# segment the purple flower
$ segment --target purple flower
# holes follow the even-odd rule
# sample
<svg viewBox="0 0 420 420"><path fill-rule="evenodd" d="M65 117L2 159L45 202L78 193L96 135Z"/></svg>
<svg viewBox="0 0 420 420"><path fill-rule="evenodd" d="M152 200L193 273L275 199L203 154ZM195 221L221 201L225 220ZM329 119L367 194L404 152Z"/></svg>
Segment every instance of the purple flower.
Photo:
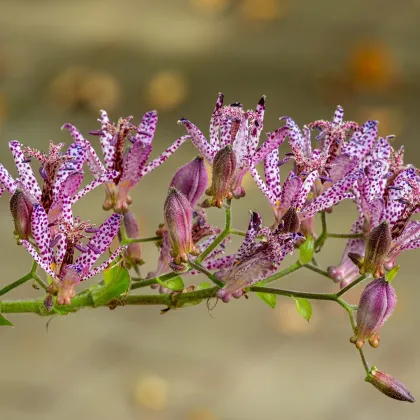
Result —
<svg viewBox="0 0 420 420"><path fill-rule="evenodd" d="M224 282L225 286L217 292L217 296L225 302L227 302L233 297L238 298L243 295L245 289L258 282L277 270L278 266L287 255L291 253L297 240L304 237L298 233L290 233L282 234L280 228L273 231L261 227L261 219L258 213L253 212L251 216L249 227L245 238L242 244L229 267L221 270L215 273L217 279ZM259 235L265 238L263 240L258 240Z"/></svg>
<svg viewBox="0 0 420 420"><path fill-rule="evenodd" d="M379 371L376 367L372 367L370 371L365 380L370 383L381 392L385 395L391 398L401 401L411 402L412 403L416 401L404 384L399 381L390 375L386 373Z"/></svg>
<svg viewBox="0 0 420 420"><path fill-rule="evenodd" d="M179 265L188 262L188 254L198 255L198 251L195 246L192 239L192 210L191 205L187 198L172 186L169 190L164 206L164 219L166 228L168 232L171 245L171 255L173 258L175 264Z"/></svg>
<svg viewBox="0 0 420 420"><path fill-rule="evenodd" d="M270 134L264 143L258 146L259 138L263 128L263 122L265 107L265 96L260 99L255 110L245 111L240 103L234 103L228 106L223 106L223 96L220 92L211 119L209 141L195 125L185 118L180 119L179 123L185 126L194 145L212 166L217 152L230 144L236 158L236 166L231 185L231 192L236 199L246 195L242 185L242 180L245 174L252 169L272 151L280 146L286 138L288 131L287 127L283 127Z"/></svg>
<svg viewBox="0 0 420 420"><path fill-rule="evenodd" d="M104 204L104 209L109 211L112 207L116 212L126 212L132 200L128 193L139 181L145 175L161 165L171 156L189 136L184 136L178 139L159 156L147 164L152 150L152 144L157 122L157 115L156 111L147 112L143 117L139 127L131 124L132 117L120 119L116 125L110 122L106 112L101 110L101 130L90 134L100 135L100 143L104 158L104 164L102 164L91 146L88 150L88 164L96 180L100 179L108 172L112 171L117 174L106 183L106 198ZM76 142L80 142L91 145L83 137L77 129L70 124L63 126L68 129ZM125 148L126 140L132 145L126 152Z"/></svg>
<svg viewBox="0 0 420 420"><path fill-rule="evenodd" d="M18 238L28 240L32 234L31 229L31 218L33 207L36 202L32 196L26 191L22 188L18 187L12 196L10 203L10 210L14 221L15 227L15 231L14 233Z"/></svg>
<svg viewBox="0 0 420 420"><path fill-rule="evenodd" d="M194 159L177 170L172 179L170 186L175 188L186 196L190 202L193 209L207 188L208 181L208 177L203 157L199 156Z"/></svg>
<svg viewBox="0 0 420 420"><path fill-rule="evenodd" d="M128 269L134 268L138 274L139 271L138 266L144 264L142 257L141 244L134 242L135 243L130 243L124 253L124 260L126 264ZM123 221L125 232L128 238L133 239L139 239L139 228L137 220L134 214L129 210L124 214Z"/></svg>
<svg viewBox="0 0 420 420"><path fill-rule="evenodd" d="M102 254L106 252L118 232L122 215L114 214L105 221L96 231L93 237L86 236L87 231L92 230L92 225L87 222L81 222L78 218L70 222L62 219L56 227L58 232L54 238L51 234L47 214L42 206L38 204L33 209L31 221L32 234L35 242L36 248L28 241L24 240L19 241L27 250L38 264L51 276L53 283L50 288L57 293L57 304L69 304L75 293L75 288L80 282L90 278L107 268L110 263L127 247L120 247L103 263L92 270L92 267ZM74 255L75 249L82 250L81 254L74 262ZM81 244L81 239L88 239L86 245Z"/></svg>
<svg viewBox="0 0 420 420"><path fill-rule="evenodd" d="M396 295L392 286L383 277L374 280L367 286L361 295L356 318L357 325L356 330L356 334L351 338L351 342L355 343L357 348L361 348L367 339L373 348L379 346L379 332L386 321L391 315L395 308L397 301Z"/></svg>

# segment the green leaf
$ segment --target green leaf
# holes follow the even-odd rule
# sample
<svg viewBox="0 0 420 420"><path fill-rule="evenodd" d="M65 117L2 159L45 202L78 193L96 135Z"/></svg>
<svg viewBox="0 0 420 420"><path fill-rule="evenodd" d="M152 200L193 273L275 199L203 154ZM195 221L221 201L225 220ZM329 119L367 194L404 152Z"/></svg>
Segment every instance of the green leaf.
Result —
<svg viewBox="0 0 420 420"><path fill-rule="evenodd" d="M181 277L177 276L173 278L166 281L161 280L157 277L156 279L158 283L167 288L174 291L181 291L185 288L184 283Z"/></svg>
<svg viewBox="0 0 420 420"><path fill-rule="evenodd" d="M300 252L299 259L299 263L303 265L310 263L312 260L314 252L314 240L313 236L309 236L301 246L300 245L299 252Z"/></svg>
<svg viewBox="0 0 420 420"><path fill-rule="evenodd" d="M209 288L213 285L209 282L202 282L201 284L197 285L196 289L195 290L197 291Z"/></svg>
<svg viewBox="0 0 420 420"><path fill-rule="evenodd" d="M0 326L12 326L13 328L13 324L8 320L0 314Z"/></svg>
<svg viewBox="0 0 420 420"><path fill-rule="evenodd" d="M256 294L258 297L272 308L274 309L276 306L276 300L277 296L274 294L257 292Z"/></svg>
<svg viewBox="0 0 420 420"><path fill-rule="evenodd" d="M107 304L114 299L119 297L129 289L130 283L130 277L128 271L120 264L104 271L104 285L92 289L91 294L95 306L101 306Z"/></svg>
<svg viewBox="0 0 420 420"><path fill-rule="evenodd" d="M393 279L394 279L398 272L400 268L400 266L399 265L395 265L390 271L386 273L385 277L387 282L391 283Z"/></svg>
<svg viewBox="0 0 420 420"><path fill-rule="evenodd" d="M300 314L309 322L310 319L312 315L312 306L309 300L305 298L297 298L293 297L296 303L296 307L299 313Z"/></svg>

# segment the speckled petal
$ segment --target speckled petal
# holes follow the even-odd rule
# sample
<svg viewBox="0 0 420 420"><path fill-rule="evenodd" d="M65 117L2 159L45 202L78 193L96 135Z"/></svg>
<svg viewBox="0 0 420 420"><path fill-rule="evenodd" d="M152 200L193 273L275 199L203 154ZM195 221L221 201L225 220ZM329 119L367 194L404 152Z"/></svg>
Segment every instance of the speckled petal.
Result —
<svg viewBox="0 0 420 420"><path fill-rule="evenodd" d="M31 167L29 163L25 162L25 157L21 149L21 144L17 141L9 141L9 147L13 155L19 175L21 181L25 187L35 198L38 202L41 198L41 191L37 181Z"/></svg>
<svg viewBox="0 0 420 420"><path fill-rule="evenodd" d="M266 156L264 160L264 173L267 187L270 191L272 195L276 200L280 199L281 191L281 185L279 163L279 153L278 149L274 149L271 153ZM275 204L275 202L271 204Z"/></svg>
<svg viewBox="0 0 420 420"><path fill-rule="evenodd" d="M260 176L257 170L253 165L250 169L250 172L254 180L258 187L261 191L266 197L269 201L272 206L276 205L277 199L277 198L272 192L266 185Z"/></svg>
<svg viewBox="0 0 420 420"><path fill-rule="evenodd" d="M113 137L108 128L110 121L107 112L101 109L100 114L100 119L98 120L101 124L102 133L100 137L100 144L104 158L105 167L109 170L111 170L114 168L115 152L115 145L112 144Z"/></svg>
<svg viewBox="0 0 420 420"><path fill-rule="evenodd" d="M118 172L116 171L110 170L112 171L105 171L103 175L99 178L92 181L83 188L72 197L71 202L73 204L79 200L83 197L89 192L93 190L99 186L107 182L109 182L116 178L118 176Z"/></svg>
<svg viewBox="0 0 420 420"><path fill-rule="evenodd" d="M312 188L314 184L314 183L319 176L318 171L313 171L308 175L303 183L301 188L300 190L293 200L291 205L297 209L298 213L302 207L303 208L304 205L307 199L308 195Z"/></svg>
<svg viewBox="0 0 420 420"><path fill-rule="evenodd" d="M12 195L13 195L16 190L17 187L16 183L12 177L3 165L0 164L0 182L8 192Z"/></svg>
<svg viewBox="0 0 420 420"><path fill-rule="evenodd" d="M51 276L55 278L57 278L54 272L51 268L51 261L48 261L40 255L32 245L31 243L25 240L21 240L20 243L29 253L36 262L41 267Z"/></svg>
<svg viewBox="0 0 420 420"><path fill-rule="evenodd" d="M51 240L51 236L49 226L48 218L46 213L44 209L40 204L34 205L32 214L31 218L32 232L34 240L40 252L41 257L46 264L51 264L53 260L52 256L52 251L50 246Z"/></svg>
<svg viewBox="0 0 420 420"><path fill-rule="evenodd" d="M289 133L289 129L286 127L281 127L270 134L263 144L258 148L253 158L253 164L255 165L262 161L265 157L275 149L277 149L284 141Z"/></svg>
<svg viewBox="0 0 420 420"><path fill-rule="evenodd" d="M76 263L90 268L104 252L108 249L118 232L120 228L120 224L122 216L115 213L107 219L100 227L99 230L88 243L87 246L90 249L86 252L81 254L77 259Z"/></svg>
<svg viewBox="0 0 420 420"><path fill-rule="evenodd" d="M82 281L86 280L98 274L108 268L108 267L125 249L129 246L121 246L114 252L111 255L105 262L101 264L97 267L92 270L89 269L89 272L85 275L83 276Z"/></svg>

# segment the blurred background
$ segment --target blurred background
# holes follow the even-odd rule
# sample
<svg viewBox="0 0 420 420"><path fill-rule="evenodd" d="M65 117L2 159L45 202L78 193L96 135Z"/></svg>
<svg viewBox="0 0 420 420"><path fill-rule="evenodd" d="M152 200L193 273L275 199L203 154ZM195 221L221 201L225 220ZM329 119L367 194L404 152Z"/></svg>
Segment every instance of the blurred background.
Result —
<svg viewBox="0 0 420 420"><path fill-rule="evenodd" d="M49 140L70 142L70 136L59 128L70 121L84 133L98 128L98 110L104 107L115 121L120 116L134 115L137 122L149 108L159 110L159 123L154 142L155 156L185 132L175 121L187 116L206 133L217 92L224 92L227 103L241 101L247 109L255 106L262 94L268 95L264 132L278 128L280 115L291 115L300 125L318 118L330 119L337 103L345 107L345 120L379 119L381 135L396 134L395 147L406 144L406 160L418 165L420 160L417 129L420 89L418 44L420 37L420 0L360 1L304 0L0 0L0 154L3 165L16 174L7 143L13 139L45 150ZM419 419L420 407L389 400L365 382L358 354L348 342L351 332L345 312L329 302L314 303L314 316L309 324L296 313L294 302L280 297L274 311L252 296L207 310L205 304L160 315L159 308L146 307L88 310L50 321L33 315L8 316L16 328L0 328L0 419L111 419L180 420L323 419ZM369 361L405 383L414 396L420 397L420 370L418 324L420 317L415 295L419 292L417 254L408 252L398 259L403 268L395 282L399 300L396 312L384 328L379 350L366 349ZM143 236L151 236L162 219L162 206L173 171L197 153L190 144L185 144L165 165L146 177L133 193L133 208L140 220ZM0 287L24 275L31 265L25 250L15 246L7 193L0 201L1 269ZM267 225L271 223L271 210L251 180L245 179L247 197L234 204L234 227L246 229L249 208L261 212ZM333 292L338 286L303 270L277 283L280 287ZM104 192L99 188L76 207L80 217L100 223L106 216L101 210ZM335 210L329 221L332 232L346 232L355 217L354 207L347 204ZM345 243L331 238L318 262L324 267L338 262ZM155 268L157 252L153 245L145 244L143 275ZM7 298L41 295L27 283ZM211 221L224 222L219 210L209 210ZM356 303L360 290L348 295ZM232 250L240 243L233 241Z"/></svg>

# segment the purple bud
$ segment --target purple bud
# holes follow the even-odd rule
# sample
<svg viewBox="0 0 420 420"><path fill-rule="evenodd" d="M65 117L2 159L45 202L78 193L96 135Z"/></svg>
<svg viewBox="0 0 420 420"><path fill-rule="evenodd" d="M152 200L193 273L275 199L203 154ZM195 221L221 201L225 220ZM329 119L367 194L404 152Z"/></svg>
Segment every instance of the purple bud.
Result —
<svg viewBox="0 0 420 420"><path fill-rule="evenodd" d="M219 150L214 157L213 164L212 185L205 193L214 197L210 202L209 205L221 208L223 206L223 202L225 198L231 199L232 197L231 189L236 167L236 156L230 144Z"/></svg>
<svg viewBox="0 0 420 420"><path fill-rule="evenodd" d="M173 187L186 196L190 203L192 208L194 208L200 198L206 190L208 182L208 177L203 157L199 156L190 162L178 169L175 174L171 182L170 187Z"/></svg>
<svg viewBox="0 0 420 420"><path fill-rule="evenodd" d="M367 339L372 347L378 347L379 343L379 332L386 321L391 315L396 306L397 300L395 292L392 286L383 278L373 280L366 288L361 295L356 318L357 325L355 336L351 337L351 342L355 343L357 348L361 348Z"/></svg>
<svg viewBox="0 0 420 420"><path fill-rule="evenodd" d="M12 196L10 203L10 210L14 221L15 229L15 234L21 239L27 240L31 235L31 217L33 209L33 202L30 197L27 193L19 189L18 188Z"/></svg>
<svg viewBox="0 0 420 420"><path fill-rule="evenodd" d="M124 253L125 261L128 268L134 268L136 271L138 265L141 265L145 262L142 260L141 243L132 243L131 242ZM139 238L139 227L136 218L133 213L129 209L124 215L123 222L128 239L129 238L135 239Z"/></svg>
<svg viewBox="0 0 420 420"><path fill-rule="evenodd" d="M44 300L43 302L44 306L49 313L52 309L53 305L53 296L52 294L48 294Z"/></svg>
<svg viewBox="0 0 420 420"><path fill-rule="evenodd" d="M366 249L363 268L361 270L361 274L368 272L373 274L374 277L378 278L384 276L383 263L391 248L392 238L388 222L384 221L369 233L366 239Z"/></svg>
<svg viewBox="0 0 420 420"><path fill-rule="evenodd" d="M166 228L167 228L171 245L171 256L173 257L175 264L180 264L188 261L188 254L198 254L198 251L195 246L192 239L192 210L191 205L187 197L175 188L171 187L168 192L168 195L164 204L164 217Z"/></svg>
<svg viewBox="0 0 420 420"><path fill-rule="evenodd" d="M299 232L300 226L300 221L295 207L290 207L284 215L281 220L283 223L281 232L284 233L294 233Z"/></svg>
<svg viewBox="0 0 420 420"><path fill-rule="evenodd" d="M385 395L391 398L401 401L412 402L410 403L416 402L414 398L405 386L405 385L390 375L386 373L380 371L375 368L377 367L372 367L371 371L370 371L365 380L370 383L381 392Z"/></svg>

